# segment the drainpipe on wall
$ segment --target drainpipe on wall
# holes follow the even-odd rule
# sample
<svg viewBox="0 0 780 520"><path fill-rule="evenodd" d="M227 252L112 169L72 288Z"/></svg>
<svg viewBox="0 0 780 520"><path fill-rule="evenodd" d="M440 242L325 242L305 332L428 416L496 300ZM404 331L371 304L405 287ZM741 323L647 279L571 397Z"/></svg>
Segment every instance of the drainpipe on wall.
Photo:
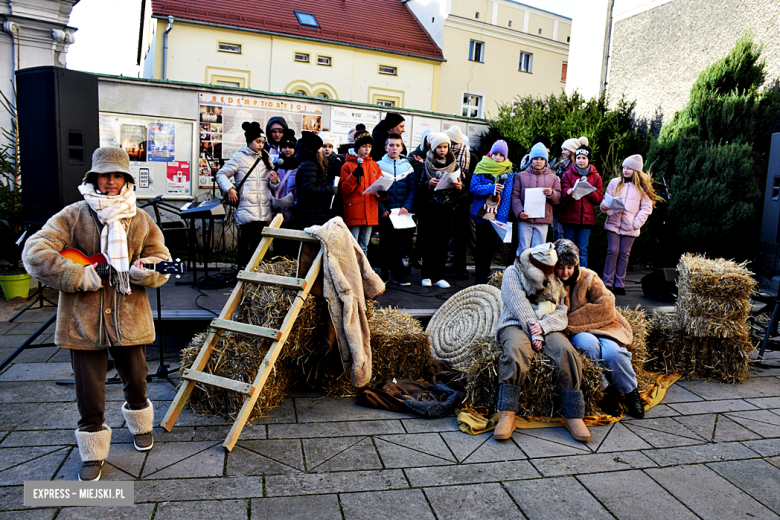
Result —
<svg viewBox="0 0 780 520"><path fill-rule="evenodd" d="M613 18L614 4L616 0L609 0L608 5L608 9L606 33L601 76L601 82L599 92L600 94L606 90L608 84L609 64L612 48Z"/></svg>
<svg viewBox="0 0 780 520"><path fill-rule="evenodd" d="M168 25L163 35L163 46L162 69L162 79L165 80L167 79L167 63L168 41L168 34L172 29L174 21L174 16L168 16Z"/></svg>
<svg viewBox="0 0 780 520"><path fill-rule="evenodd" d="M11 42L12 76L13 89L11 93L11 97L12 105L15 106L15 98L16 82L15 73L18 68L19 40L18 35L19 32L17 24L7 21L3 23L3 31L11 36Z"/></svg>

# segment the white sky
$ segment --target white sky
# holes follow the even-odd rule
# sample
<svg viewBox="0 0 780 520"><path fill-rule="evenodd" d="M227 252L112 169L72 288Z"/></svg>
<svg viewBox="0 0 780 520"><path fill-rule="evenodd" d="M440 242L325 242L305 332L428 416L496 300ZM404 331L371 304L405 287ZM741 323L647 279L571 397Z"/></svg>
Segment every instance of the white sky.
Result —
<svg viewBox="0 0 780 520"><path fill-rule="evenodd" d="M69 25L79 29L75 34L75 43L70 46L67 56L67 67L73 69L99 73L131 76L136 77L140 71L137 65L138 36L140 22L141 0L81 0L72 10ZM582 6L582 0L523 0L517 2L565 16L573 19L577 4Z"/></svg>

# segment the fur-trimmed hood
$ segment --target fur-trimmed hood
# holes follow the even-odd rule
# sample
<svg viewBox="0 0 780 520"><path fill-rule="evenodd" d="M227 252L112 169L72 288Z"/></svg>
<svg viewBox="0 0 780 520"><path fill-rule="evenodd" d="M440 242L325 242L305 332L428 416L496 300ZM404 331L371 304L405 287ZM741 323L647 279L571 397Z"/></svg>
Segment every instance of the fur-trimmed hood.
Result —
<svg viewBox="0 0 780 520"><path fill-rule="evenodd" d="M515 265L519 272L521 285L530 302L535 303L538 301L551 301L557 304L563 302L566 294L563 284L554 274L549 275L545 275L543 271L531 263L531 248L526 248L515 261Z"/></svg>

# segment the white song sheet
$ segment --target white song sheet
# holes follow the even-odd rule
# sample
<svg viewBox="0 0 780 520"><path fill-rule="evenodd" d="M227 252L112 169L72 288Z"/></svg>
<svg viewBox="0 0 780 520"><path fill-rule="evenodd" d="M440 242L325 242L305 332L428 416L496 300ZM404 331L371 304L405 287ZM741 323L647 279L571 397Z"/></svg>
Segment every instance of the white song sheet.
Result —
<svg viewBox="0 0 780 520"><path fill-rule="evenodd" d="M380 191L387 191L394 182L394 178L384 177L384 176L379 178L370 186L363 192L364 195L376 193Z"/></svg>
<svg viewBox="0 0 780 520"><path fill-rule="evenodd" d="M575 200L579 200L583 197L591 193L597 189L586 181L578 180L573 187L572 196Z"/></svg>
<svg viewBox="0 0 780 520"><path fill-rule="evenodd" d="M528 216L530 218L544 218L546 211L546 197L544 193L545 188L529 188L525 190L524 211Z"/></svg>
<svg viewBox="0 0 780 520"><path fill-rule="evenodd" d="M512 231L513 227L511 222L506 223L494 220L490 221L503 243L512 243Z"/></svg>
<svg viewBox="0 0 780 520"><path fill-rule="evenodd" d="M605 194L604 204L610 209L606 212L609 216L613 214L617 211L625 210L625 205L623 199L620 197L613 197L608 194Z"/></svg>
<svg viewBox="0 0 780 520"><path fill-rule="evenodd" d="M452 187L453 183L459 178L460 170L445 173L439 180L439 182L435 187L434 191L444 190Z"/></svg>
<svg viewBox="0 0 780 520"><path fill-rule="evenodd" d="M412 217L414 215L410 213L406 213L402 215L399 214L401 208L395 208L390 211L390 215L389 217L394 228L397 229L408 229L416 227L416 225Z"/></svg>

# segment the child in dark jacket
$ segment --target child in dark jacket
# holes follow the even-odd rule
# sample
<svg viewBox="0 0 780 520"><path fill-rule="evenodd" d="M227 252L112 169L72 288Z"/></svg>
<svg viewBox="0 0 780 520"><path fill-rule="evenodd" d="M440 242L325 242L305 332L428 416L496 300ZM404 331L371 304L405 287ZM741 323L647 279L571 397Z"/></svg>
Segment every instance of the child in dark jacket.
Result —
<svg viewBox="0 0 780 520"><path fill-rule="evenodd" d="M391 269L393 282L403 286L412 285L404 276L404 267L402 263L402 254L408 235L413 233L414 229L395 229L389 217L392 210L398 209L400 214L412 213L417 187L417 174L411 163L404 157L400 155L403 147L402 137L398 134L389 134L385 146L386 154L378 163L384 177L393 178L394 182L388 191L388 199L384 201L379 200L379 216L380 250L382 274L383 280L388 280Z"/></svg>
<svg viewBox="0 0 780 520"><path fill-rule="evenodd" d="M586 145L581 145L575 152L575 162L565 172L562 179L562 207L558 220L562 225L564 238L575 243L579 249L579 266L588 267L587 254L590 233L595 223L595 209L603 199L603 181L597 170L590 162L592 153L590 148ZM579 181L586 182L597 189L577 200L572 195L575 183Z"/></svg>
<svg viewBox="0 0 780 520"><path fill-rule="evenodd" d="M490 221L495 220L506 223L510 207L510 202L514 177L511 173L512 164L507 157L508 153L508 146L505 141L499 140L494 143L488 155L478 163L471 178L470 189L473 199L470 213L476 223L476 237L477 243L475 263L475 284L486 284L490 273L490 268L496 241L496 234Z"/></svg>

